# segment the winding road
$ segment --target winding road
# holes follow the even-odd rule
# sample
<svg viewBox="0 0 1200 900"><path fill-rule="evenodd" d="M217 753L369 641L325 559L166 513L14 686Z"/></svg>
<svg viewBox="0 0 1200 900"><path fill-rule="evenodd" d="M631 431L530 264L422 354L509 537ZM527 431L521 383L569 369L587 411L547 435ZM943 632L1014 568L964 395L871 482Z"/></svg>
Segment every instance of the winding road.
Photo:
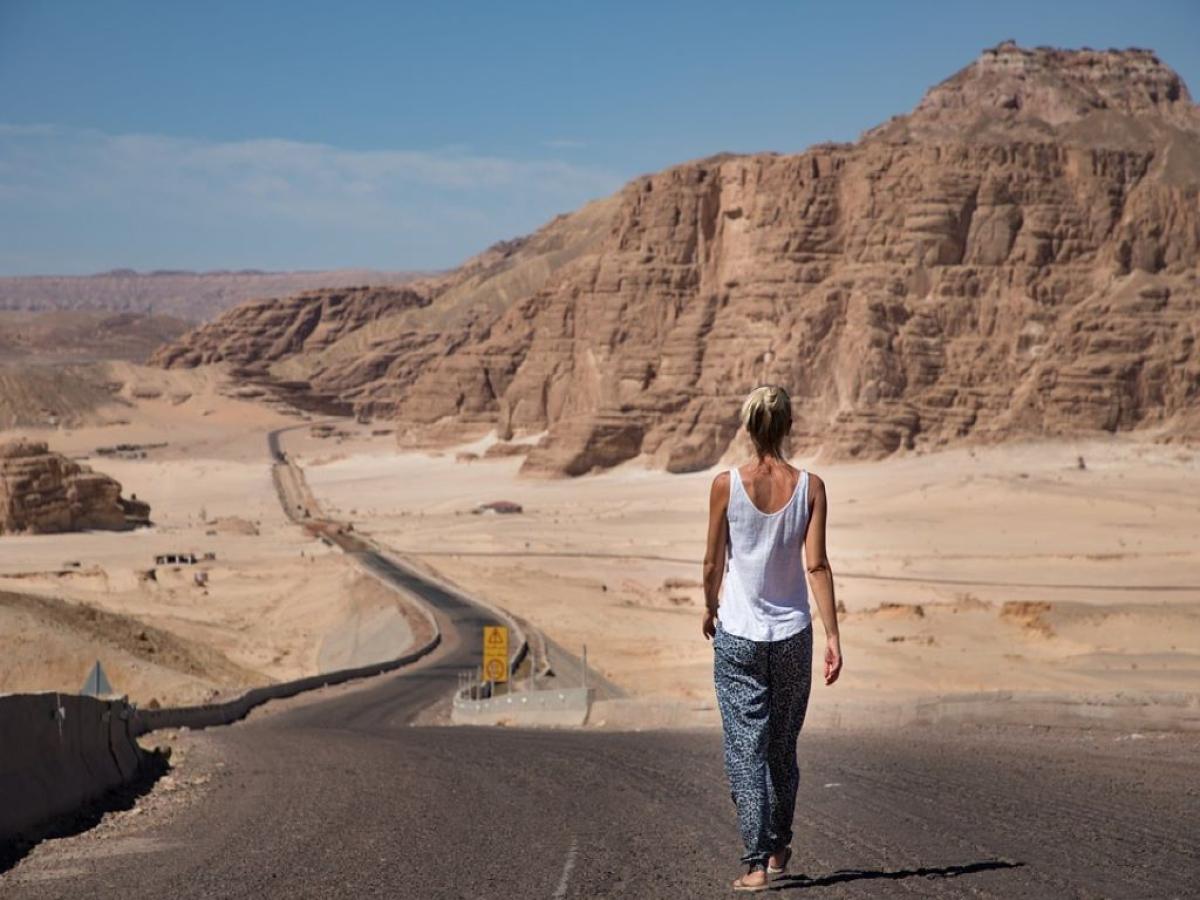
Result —
<svg viewBox="0 0 1200 900"><path fill-rule="evenodd" d="M479 628L492 619L483 609L381 559L380 574L419 594L436 609L444 634L438 650L407 670L267 708L240 723L187 736L192 749L176 775L198 784L180 804L141 815L122 813L95 830L41 844L0 878L0 897L18 900L65 897L164 898L695 898L728 896L727 881L737 873L738 841L721 762L720 735L711 731L602 732L472 728L417 724L431 705L448 702L459 671L474 664ZM802 781L792 873L773 882L777 892L824 897L1193 897L1200 879L1195 840L1200 828L1200 742L1195 735L1129 736L1015 729L871 730L866 722L860 731L814 731L801 736Z"/></svg>

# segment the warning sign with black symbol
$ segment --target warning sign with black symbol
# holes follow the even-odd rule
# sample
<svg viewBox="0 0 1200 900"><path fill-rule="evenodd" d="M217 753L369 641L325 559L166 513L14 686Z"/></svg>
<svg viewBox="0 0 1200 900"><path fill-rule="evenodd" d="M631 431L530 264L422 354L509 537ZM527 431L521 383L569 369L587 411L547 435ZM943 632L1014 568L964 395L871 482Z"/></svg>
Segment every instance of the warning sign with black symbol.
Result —
<svg viewBox="0 0 1200 900"><path fill-rule="evenodd" d="M483 666L484 680L494 682L508 682L508 628L503 626L485 626L483 636Z"/></svg>

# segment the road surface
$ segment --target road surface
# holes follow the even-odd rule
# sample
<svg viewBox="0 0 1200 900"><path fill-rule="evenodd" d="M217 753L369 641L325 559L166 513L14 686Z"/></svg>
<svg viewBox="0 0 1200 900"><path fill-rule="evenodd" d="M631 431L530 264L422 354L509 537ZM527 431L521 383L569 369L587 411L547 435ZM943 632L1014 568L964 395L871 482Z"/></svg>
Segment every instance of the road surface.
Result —
<svg viewBox="0 0 1200 900"><path fill-rule="evenodd" d="M430 585L417 588L438 607L448 628L444 646L414 669L195 736L194 762L208 782L170 816L119 814L117 825L41 845L0 879L0 897L251 898L721 897L736 871L737 841L715 732L615 733L413 726L417 712L449 695L483 618L476 609ZM914 731L813 733L801 736L804 778L796 825L797 862L793 874L775 882L781 892L824 897L1195 897L1200 878L1194 844L1200 829L1200 744L1194 736L1053 735L1039 731Z"/></svg>
<svg viewBox="0 0 1200 900"><path fill-rule="evenodd" d="M441 648L411 669L257 713L245 722L188 736L192 749L174 778L200 782L177 806L155 806L162 784L147 799L146 814L120 813L99 828L39 845L0 877L0 897L15 900L68 897L161 898L696 898L728 896L740 852L721 762L719 733L709 731L620 733L423 726L412 723L431 703L447 702L459 671L472 665L485 612L379 557L380 572L422 595L439 611L445 636ZM1200 831L1200 738L1184 735L1140 736L1003 729L871 731L867 722L862 731L810 732L800 737L803 773L792 874L774 881L778 893L820 897L1196 897L1200 878L1195 838Z"/></svg>

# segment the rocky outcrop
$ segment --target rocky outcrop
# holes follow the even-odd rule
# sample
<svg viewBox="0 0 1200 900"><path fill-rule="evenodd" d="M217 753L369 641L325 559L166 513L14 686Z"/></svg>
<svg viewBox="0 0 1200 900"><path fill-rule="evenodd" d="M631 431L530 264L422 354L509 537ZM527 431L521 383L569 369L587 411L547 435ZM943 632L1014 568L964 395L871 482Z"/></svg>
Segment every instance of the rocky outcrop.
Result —
<svg viewBox="0 0 1200 900"><path fill-rule="evenodd" d="M317 352L370 322L429 302L421 291L406 288L362 286L313 291L282 299L255 300L237 307L217 319L186 334L178 341L165 345L155 353L149 362L166 367L191 367L212 362L251 363L273 362L292 355Z"/></svg>
<svg viewBox="0 0 1200 900"><path fill-rule="evenodd" d="M619 198L607 198L555 219L535 234L492 246L448 275L411 282L402 292L359 291L354 315L340 315L336 336L330 330L296 344L294 336L304 334L314 312L332 292L314 292L296 297L257 301L236 309L159 350L151 363L168 367L188 367L225 360L237 364L236 376L270 387L296 405L336 412L334 398L360 416L393 418L401 401L424 408L423 422L444 414L491 422L496 397L490 396L486 376L474 378L472 389L452 396L434 386L417 399L407 395L425 367L439 360L456 366L460 351L468 352L514 302L537 292L573 261L594 250L607 235ZM474 364L464 356L461 361L464 372L471 373ZM293 335L290 345L280 338Z"/></svg>
<svg viewBox="0 0 1200 900"><path fill-rule="evenodd" d="M1159 436L1196 438L1200 385L1200 114L1177 75L1148 51L1026 50L1006 42L930 91L914 111L870 131L856 144L818 146L797 155L722 156L683 165L633 181L598 215L590 233L556 269L486 303L442 307L451 290L433 291L421 312L382 319L388 336L364 341L365 328L324 348L277 362L279 372L303 368L314 384L348 399L363 414L396 418L401 440L445 439L494 426L502 436L547 432L526 460L524 471L574 475L640 456L675 472L709 467L730 451L739 399L758 382L784 383L796 398L795 450L844 457L872 457L963 441L1153 428ZM545 230L517 248L527 269L551 251L531 251Z"/></svg>
<svg viewBox="0 0 1200 900"><path fill-rule="evenodd" d="M898 117L865 135L867 139L882 137L892 142L907 140L984 140L996 143L1065 139L1107 144L1142 143L1147 130L1170 128L1196 129L1200 119L1181 78L1148 50L1064 50L1042 47L1030 51L1008 41L986 51L972 64L928 91L911 115Z"/></svg>
<svg viewBox="0 0 1200 900"><path fill-rule="evenodd" d="M94 529L124 530L149 522L150 508L145 502L121 497L121 485L113 479L49 450L46 444L17 440L0 445L0 533L48 533Z"/></svg>

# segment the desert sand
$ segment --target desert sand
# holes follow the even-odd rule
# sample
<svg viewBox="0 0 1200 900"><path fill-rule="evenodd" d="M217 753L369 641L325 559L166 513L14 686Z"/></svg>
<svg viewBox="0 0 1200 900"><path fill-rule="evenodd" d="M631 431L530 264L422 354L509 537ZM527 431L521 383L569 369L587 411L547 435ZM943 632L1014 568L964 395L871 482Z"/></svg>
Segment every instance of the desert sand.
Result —
<svg viewBox="0 0 1200 900"><path fill-rule="evenodd" d="M57 451L86 458L89 464L122 482L125 492L151 502L154 526L133 531L4 536L0 541L0 692L43 690L78 691L92 662L100 658L115 689L139 702L192 703L249 686L391 658L412 642L411 610L399 605L395 595L351 566L337 551L310 537L283 516L271 477L266 436L269 429L295 425L300 419L222 395L223 381L211 373L170 373L117 363L111 373L127 382L122 403L92 411L93 426L75 429L16 429L3 434L47 441ZM153 445L141 459L95 456L95 448L122 443ZM198 565L155 566L156 554L196 553Z"/></svg>
<svg viewBox="0 0 1200 900"><path fill-rule="evenodd" d="M282 516L271 479L266 433L284 427L284 447L300 462L322 510L529 622L576 653L586 644L591 664L638 699L711 711L710 651L698 628L703 598L699 582L708 485L717 470L674 476L635 460L601 474L557 481L519 476L520 456L481 459L495 436L444 451L399 452L388 429L339 419L322 431L303 418L227 396L231 388L215 370L161 371L121 363L113 371L126 382L120 405L94 411L89 427L12 431L88 461L152 505L154 527L127 532L4 537L0 543L0 611L0 690L77 690L94 658L101 658L116 688L142 702L191 702L258 683L384 658L411 641L411 620L394 598ZM905 704L947 693L1009 690L1094 696L1195 692L1200 663L1200 456L1192 448L1131 438L967 448L850 464L796 459L825 478L831 499L830 546L842 616L846 671L833 695L839 703ZM155 444L143 458L96 458L94 448L121 443ZM154 566L155 554L179 551L215 555L195 566ZM476 505L499 499L522 504L520 515L472 514Z"/></svg>
<svg viewBox="0 0 1200 900"><path fill-rule="evenodd" d="M960 450L852 464L795 460L825 478L831 500L829 539L839 601L846 607L842 627L846 669L836 695L839 702L905 702L948 693L1009 690L1087 695L1195 691L1200 662L1200 458L1193 450L1122 439L1106 441L1037 443ZM636 696L711 706L711 651L700 633L700 573L708 487L716 471L674 476L632 462L607 473L570 480L518 479L518 459L458 461L460 453L482 452L491 439L438 455L393 452L385 438L346 440L335 446L300 435L289 442L325 510L403 553L419 558L447 578L527 619L570 649L587 645L591 663ZM520 515L473 515L475 505L499 499L515 501L525 508Z"/></svg>

